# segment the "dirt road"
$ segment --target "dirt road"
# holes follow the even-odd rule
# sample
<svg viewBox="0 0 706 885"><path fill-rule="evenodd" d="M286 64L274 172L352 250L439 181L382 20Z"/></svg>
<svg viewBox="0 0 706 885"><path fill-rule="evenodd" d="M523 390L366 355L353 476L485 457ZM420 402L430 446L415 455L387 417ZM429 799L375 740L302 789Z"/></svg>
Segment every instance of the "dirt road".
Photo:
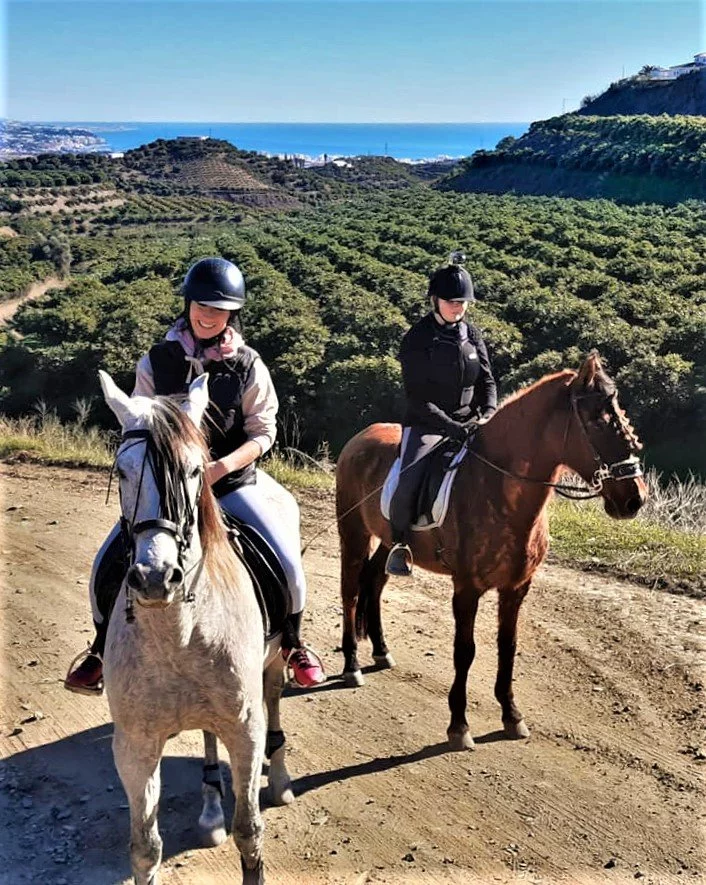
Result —
<svg viewBox="0 0 706 885"><path fill-rule="evenodd" d="M495 601L490 593L482 602L477 634L478 653L470 677L470 723L478 747L473 752L448 753L444 742L451 668L450 584L422 573L409 583L399 580L384 595L384 615L398 668L368 673L365 687L347 691L336 677L341 669L337 542L334 532L317 540L304 559L311 593L304 635L323 653L332 679L317 691L288 695L282 707L297 801L291 808L265 808L268 883L646 883L705 882L704 795L706 679L698 667L704 652L703 602L555 567L544 567L524 606L515 694L533 734L526 742L503 741L499 708L493 697ZM91 636L86 583L92 556L116 515L117 501L105 506L106 473L0 465L3 496L4 703L1 720L0 882L109 885L128 878L128 818L123 791L113 767L107 702L66 693L61 684L67 663ZM195 824L200 810L200 735L188 732L168 742L164 759L160 826L164 841L163 884L238 882L239 862L231 840L217 849L199 849ZM331 499L304 501L304 539L333 516Z"/></svg>
<svg viewBox="0 0 706 885"><path fill-rule="evenodd" d="M52 288L57 288L61 289L66 288L69 284L70 280L66 279L62 280L54 277L50 277L42 281L38 281L31 284L23 295L0 303L0 326L8 321L22 304L39 297Z"/></svg>

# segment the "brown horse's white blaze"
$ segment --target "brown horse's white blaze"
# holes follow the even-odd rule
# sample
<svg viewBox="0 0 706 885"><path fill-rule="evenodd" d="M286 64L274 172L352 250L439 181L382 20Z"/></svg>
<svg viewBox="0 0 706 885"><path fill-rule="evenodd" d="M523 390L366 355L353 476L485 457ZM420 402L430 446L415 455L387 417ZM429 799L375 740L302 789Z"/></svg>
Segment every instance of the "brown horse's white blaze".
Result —
<svg viewBox="0 0 706 885"><path fill-rule="evenodd" d="M468 672L475 655L474 624L480 597L492 587L498 590L498 665L495 694L501 706L504 729L509 738L525 737L530 734L513 697L512 684L519 610L548 546L546 506L555 483L566 466L601 493L607 514L615 518L633 518L646 500L646 486L635 465L635 453L642 448L624 413L618 405L614 383L603 370L597 354L590 355L577 373L569 370L550 375L509 398L490 421L479 430L474 447L478 454L502 469L504 473L470 456L460 466L444 526L437 530L413 533L412 548L416 565L453 578L454 654L455 677L448 697L451 716L448 734L452 747L460 749L474 746L466 718ZM384 637L380 614L380 596L388 579L383 568L392 540L389 523L381 516L379 491L397 453L401 435L400 425L376 423L349 440L338 461L336 498L341 550L341 587L343 610L344 681L349 685L363 685L357 654L357 638L367 634L372 642L374 659L383 667L393 663Z"/></svg>

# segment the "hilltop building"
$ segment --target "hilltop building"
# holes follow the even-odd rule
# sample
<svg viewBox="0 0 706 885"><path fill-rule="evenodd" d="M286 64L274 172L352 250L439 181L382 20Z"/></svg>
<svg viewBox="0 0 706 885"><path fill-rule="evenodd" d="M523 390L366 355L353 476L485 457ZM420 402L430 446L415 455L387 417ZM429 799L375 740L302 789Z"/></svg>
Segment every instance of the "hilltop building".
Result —
<svg viewBox="0 0 706 885"><path fill-rule="evenodd" d="M706 70L706 52L702 52L695 55L692 63L670 67L669 68L657 67L652 68L647 75L650 80L674 80L684 75L699 70Z"/></svg>

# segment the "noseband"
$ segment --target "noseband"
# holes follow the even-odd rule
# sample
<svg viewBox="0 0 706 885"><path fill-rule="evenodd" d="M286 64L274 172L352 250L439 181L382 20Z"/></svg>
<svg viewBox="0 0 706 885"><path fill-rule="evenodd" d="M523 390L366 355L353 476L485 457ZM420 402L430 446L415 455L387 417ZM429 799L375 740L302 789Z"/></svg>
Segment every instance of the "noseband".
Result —
<svg viewBox="0 0 706 885"><path fill-rule="evenodd" d="M610 424L627 442L631 453L626 459L608 464L604 460L597 450L590 437L589 432L578 405L580 401L606 397L604 393L594 392L578 395L572 392L571 397L572 410L577 420L582 433L592 452L594 461L597 466L588 485L595 494L590 497L598 496L602 490L603 482L610 479L616 481L635 478L643 475L640 461L635 453L639 448L639 444L626 419L618 411L615 392L611 398Z"/></svg>
<svg viewBox="0 0 706 885"><path fill-rule="evenodd" d="M132 439L144 441L146 444L135 501L135 507L131 521L125 517L121 503L120 529L126 559L131 567L134 563L136 548L136 536L145 531L157 529L168 533L175 539L177 550L177 565L185 575L184 561L185 555L191 544L196 517L196 508L187 506L184 519L181 524L162 517L147 519L136 522L137 511L146 465L149 460L156 480L158 466L161 460L151 431L147 429L125 431L121 439L121 445L126 441ZM126 581L126 620L130 622L134 621L134 604L131 587ZM195 601L192 581L188 589L185 582L182 584L184 601L190 603ZM186 493L183 477L179 475L178 480ZM160 509L165 505L160 496ZM195 500L200 498L200 487ZM188 506L188 497L184 495ZM117 461L117 454L113 467Z"/></svg>

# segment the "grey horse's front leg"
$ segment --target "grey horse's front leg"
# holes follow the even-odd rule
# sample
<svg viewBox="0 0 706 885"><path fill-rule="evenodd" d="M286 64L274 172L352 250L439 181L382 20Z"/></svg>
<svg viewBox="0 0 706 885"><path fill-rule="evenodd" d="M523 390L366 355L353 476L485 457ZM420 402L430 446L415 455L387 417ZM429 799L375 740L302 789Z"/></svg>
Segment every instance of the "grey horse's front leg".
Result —
<svg viewBox="0 0 706 885"><path fill-rule="evenodd" d="M245 885L260 885L264 880L262 857L264 826L259 807L259 785L264 757L266 725L261 696L256 702L248 704L229 733L220 735L229 752L235 797L235 813L232 827L233 837L242 857Z"/></svg>
<svg viewBox="0 0 706 885"><path fill-rule="evenodd" d="M285 753L285 737L280 720L280 699L284 684L284 661L281 655L277 654L276 658L264 672L264 694L267 713L267 730L266 755L269 761L268 782L271 802L276 805L290 804L295 798L292 789L291 779L286 766Z"/></svg>
<svg viewBox="0 0 706 885"><path fill-rule="evenodd" d="M160 775L159 764L165 741L160 738L147 739L142 733L139 741L132 738L116 724L113 740L113 750L115 763L128 799L130 814L131 839L130 846L131 862L135 885L156 885L162 854L162 842L158 831L157 818L160 789Z"/></svg>
<svg viewBox="0 0 706 885"><path fill-rule="evenodd" d="M204 758L202 788L203 807L199 820L199 825L202 844L206 847L221 845L226 839L225 821L221 802L224 790L222 778L219 765L216 735L204 730Z"/></svg>

